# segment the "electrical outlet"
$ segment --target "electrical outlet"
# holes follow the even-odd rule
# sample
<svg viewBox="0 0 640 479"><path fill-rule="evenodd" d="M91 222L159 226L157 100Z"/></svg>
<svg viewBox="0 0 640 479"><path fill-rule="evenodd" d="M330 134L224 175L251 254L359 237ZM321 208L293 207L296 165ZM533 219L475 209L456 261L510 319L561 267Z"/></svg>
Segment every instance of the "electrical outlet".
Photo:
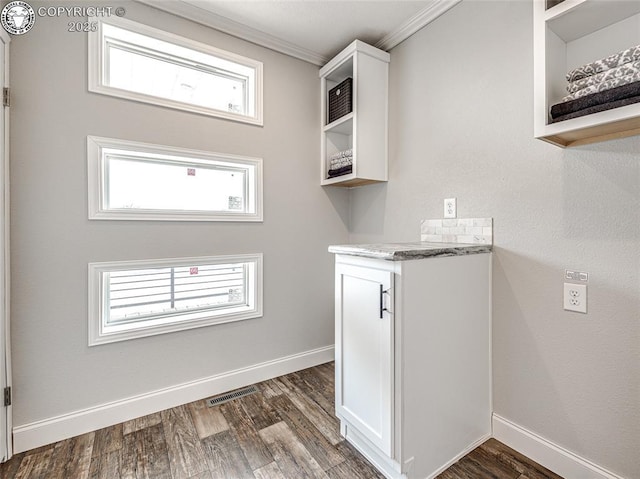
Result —
<svg viewBox="0 0 640 479"><path fill-rule="evenodd" d="M450 198L444 200L444 218L457 218L456 198Z"/></svg>
<svg viewBox="0 0 640 479"><path fill-rule="evenodd" d="M585 284L564 283L564 297L563 301L564 305L564 310L583 313L587 314L587 285Z"/></svg>

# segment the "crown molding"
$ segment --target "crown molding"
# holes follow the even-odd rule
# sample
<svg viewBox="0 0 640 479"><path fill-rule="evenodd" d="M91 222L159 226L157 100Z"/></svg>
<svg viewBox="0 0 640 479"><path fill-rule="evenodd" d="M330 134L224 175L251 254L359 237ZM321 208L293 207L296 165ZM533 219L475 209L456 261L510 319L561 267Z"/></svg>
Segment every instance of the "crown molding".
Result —
<svg viewBox="0 0 640 479"><path fill-rule="evenodd" d="M380 49L387 51L391 49L414 34L419 30L436 19L463 0L434 0L432 3L411 18L394 31L390 33L380 40L374 46Z"/></svg>
<svg viewBox="0 0 640 479"><path fill-rule="evenodd" d="M138 2L190 20L269 49L291 56L318 66L324 66L330 58L241 23L220 15L191 3L187 0L172 1L154 0L135 0ZM463 0L433 0L430 4L396 29L377 42L374 46L384 51L388 51L462 1Z"/></svg>
<svg viewBox="0 0 640 479"><path fill-rule="evenodd" d="M329 58L266 33L207 10L184 0L176 1L142 0L135 1L193 21L258 45L302 60L320 66L326 64Z"/></svg>

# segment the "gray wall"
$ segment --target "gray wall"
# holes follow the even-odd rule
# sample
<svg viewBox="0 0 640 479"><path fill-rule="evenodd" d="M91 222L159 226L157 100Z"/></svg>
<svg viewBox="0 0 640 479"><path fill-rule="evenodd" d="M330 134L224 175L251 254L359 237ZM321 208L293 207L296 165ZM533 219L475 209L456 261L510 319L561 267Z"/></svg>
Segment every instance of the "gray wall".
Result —
<svg viewBox="0 0 640 479"><path fill-rule="evenodd" d="M348 191L318 187L318 68L134 3L126 3L128 17L265 62L265 128L260 128L87 93L86 79L86 37L65 32L66 20L40 19L33 31L12 41L12 215L14 423L19 425L333 343L332 257L325 252L329 243L418 239L420 219L442 217L442 198L457 196L460 217L494 216L494 407L499 414L625 477L639 477L640 423L640 257L640 136L565 151L532 138L532 18L530 2L464 2L392 51L390 94L390 182ZM265 170L265 220L263 224L89 222L86 213L85 135L95 135L263 157ZM254 252L265 253L265 318L87 348L86 263L93 261ZM590 272L588 316L561 310L564 268ZM345 223L350 213L350 235Z"/></svg>
<svg viewBox="0 0 640 479"><path fill-rule="evenodd" d="M457 196L459 217L494 217L493 310L494 412L624 477L640 477L640 254L640 137L563 150L533 138L532 109L532 7L529 1L465 1L391 51L390 81L390 176L388 184L352 190L350 242L417 240L420 219L442 217L442 199ZM588 315L564 312L561 305L564 268L590 272Z"/></svg>
<svg viewBox="0 0 640 479"><path fill-rule="evenodd" d="M132 2L109 4L126 6L129 18L264 62L264 128L99 95L87 92L87 35L66 32L67 19L38 18L35 29L11 42L12 122L12 327L14 396L14 425L20 426L42 419L333 344L333 256L327 253L328 244L347 241L348 193L343 190L325 190L319 186L319 80L317 67ZM264 158L264 224L88 221L87 215L86 135L95 135ZM88 348L87 343L87 262L243 253L264 252L264 318L250 320Z"/></svg>

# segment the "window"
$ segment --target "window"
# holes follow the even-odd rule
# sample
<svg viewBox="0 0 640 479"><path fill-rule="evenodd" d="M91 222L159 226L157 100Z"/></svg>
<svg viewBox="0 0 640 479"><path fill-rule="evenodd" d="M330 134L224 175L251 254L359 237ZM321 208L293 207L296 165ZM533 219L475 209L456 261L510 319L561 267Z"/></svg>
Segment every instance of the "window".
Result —
<svg viewBox="0 0 640 479"><path fill-rule="evenodd" d="M262 125L262 63L182 37L118 17L92 18L99 26L96 32L89 33L89 90L95 92L254 124Z"/></svg>
<svg viewBox="0 0 640 479"><path fill-rule="evenodd" d="M89 192L89 219L140 220L225 221L262 221L262 159L184 149L90 136L87 141Z"/></svg>
<svg viewBox="0 0 640 479"><path fill-rule="evenodd" d="M262 317L262 254L250 255L225 256L97 263L89 263L89 346L211 325L219 323Z"/></svg>

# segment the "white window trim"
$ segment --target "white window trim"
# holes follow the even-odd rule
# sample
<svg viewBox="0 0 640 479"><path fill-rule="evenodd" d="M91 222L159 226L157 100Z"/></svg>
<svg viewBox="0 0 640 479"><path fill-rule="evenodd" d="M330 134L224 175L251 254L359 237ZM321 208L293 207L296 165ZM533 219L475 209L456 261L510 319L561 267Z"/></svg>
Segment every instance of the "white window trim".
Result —
<svg viewBox="0 0 640 479"><path fill-rule="evenodd" d="M262 317L263 299L263 253L252 254L146 260L88 263L88 345L92 346L185 330L224 323ZM248 262L253 264L252 281L248 281L248 289L251 309L240 312L224 313L217 311L209 317L187 320L178 320L174 322L160 325L141 326L127 331L109 331L105 326L105 286L102 273L127 269L159 268L177 266L195 266L239 262Z"/></svg>
<svg viewBox="0 0 640 479"><path fill-rule="evenodd" d="M262 62L229 52L218 48L117 16L110 17L92 17L88 20L97 24L96 32L88 32L88 91L97 93L191 112L261 126L263 125L263 66ZM126 29L164 41L173 43L188 48L253 68L256 74L254 95L255 101L254 116L249 116L195 105L116 88L104 84L102 71L103 67L102 30L103 23Z"/></svg>
<svg viewBox="0 0 640 479"><path fill-rule="evenodd" d="M108 138L92 136L87 136L88 197L88 218L94 220L131 220L204 221L257 222L263 221L263 186L262 159L228 154L210 152ZM110 148L123 149L151 154L172 155L188 158L189 162L187 166L196 165L210 166L212 162L236 163L240 166L253 166L255 173L254 183L256 189L247 192L251 201L255 203L255 212L218 212L196 211L128 209L108 209L104 207L105 189L105 174L103 149Z"/></svg>

